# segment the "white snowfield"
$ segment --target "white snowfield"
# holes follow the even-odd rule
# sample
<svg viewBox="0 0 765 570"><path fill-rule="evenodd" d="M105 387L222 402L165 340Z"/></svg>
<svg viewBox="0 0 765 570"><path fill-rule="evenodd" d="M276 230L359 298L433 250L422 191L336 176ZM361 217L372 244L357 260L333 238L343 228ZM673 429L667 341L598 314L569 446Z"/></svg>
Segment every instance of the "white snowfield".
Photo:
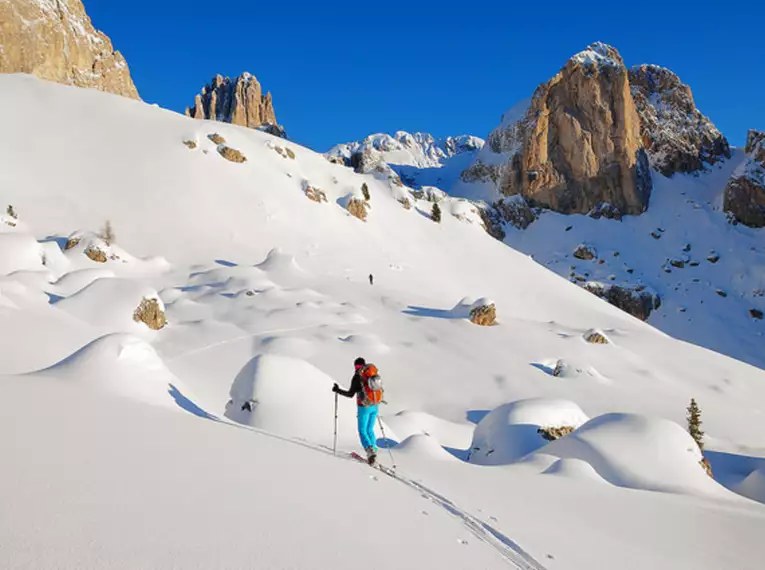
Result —
<svg viewBox="0 0 765 570"><path fill-rule="evenodd" d="M397 202L402 189L327 161L324 156L258 131L190 119L143 103L14 75L0 77L0 91L14 113L0 115L0 200L12 204L19 218L0 220L0 569L246 568L335 569L376 568L667 569L759 569L765 553L765 371L669 336L609 305L487 234L472 216L453 216L446 196L440 225L429 219L431 202L413 199L410 211ZM347 457L356 450L355 401L339 397L338 454L333 457L334 381L347 389L358 355L379 366L386 388L381 414L391 453L381 448L380 462L396 468L396 479ZM700 452L682 426L690 397L700 402L713 481L699 466ZM132 318L142 299L156 299L169 324L155 332ZM340 205L366 181L371 195L366 222L353 217ZM498 324L481 328L467 319L477 300L496 304ZM216 132L248 158L243 164L224 160L207 136ZM536 430L568 425L580 429L550 444ZM108 245L96 235L108 218L116 236ZM324 191L327 202L314 202L305 196L306 184ZM611 343L590 345L583 338L593 328ZM104 251L103 264L86 256L89 246Z"/></svg>

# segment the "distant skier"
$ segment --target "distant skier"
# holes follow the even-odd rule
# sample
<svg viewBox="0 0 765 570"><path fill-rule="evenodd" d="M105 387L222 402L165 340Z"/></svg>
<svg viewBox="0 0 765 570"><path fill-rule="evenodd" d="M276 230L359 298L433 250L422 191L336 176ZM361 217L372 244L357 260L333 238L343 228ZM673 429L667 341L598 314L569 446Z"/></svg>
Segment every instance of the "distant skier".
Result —
<svg viewBox="0 0 765 570"><path fill-rule="evenodd" d="M382 384L377 369L374 364L367 364L364 358L357 358L354 362L355 372L349 390L343 390L336 382L331 390L348 398L356 396L357 405L358 430L361 443L367 455L367 460L370 465L375 465L378 450L374 428L378 413L378 407L383 398Z"/></svg>
<svg viewBox="0 0 765 570"><path fill-rule="evenodd" d="M370 286L371 285L373 285L374 278L372 274L370 272L369 277Z"/></svg>

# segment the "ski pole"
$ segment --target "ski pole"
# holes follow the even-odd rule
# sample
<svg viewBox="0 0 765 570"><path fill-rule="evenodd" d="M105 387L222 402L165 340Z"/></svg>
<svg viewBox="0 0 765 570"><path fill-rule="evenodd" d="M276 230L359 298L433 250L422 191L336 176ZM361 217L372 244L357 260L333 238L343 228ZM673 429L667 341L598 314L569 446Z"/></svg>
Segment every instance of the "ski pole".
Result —
<svg viewBox="0 0 765 570"><path fill-rule="evenodd" d="M338 413L338 394L339 393L335 392L334 405L334 435L333 450L333 454L336 455L337 441L337 435Z"/></svg>
<svg viewBox="0 0 765 570"><path fill-rule="evenodd" d="M385 434L382 422L380 417L378 414L378 421L383 438L385 441L385 446L388 450L390 455L392 466L392 468L395 472L396 466L395 462L390 445L390 443Z"/></svg>

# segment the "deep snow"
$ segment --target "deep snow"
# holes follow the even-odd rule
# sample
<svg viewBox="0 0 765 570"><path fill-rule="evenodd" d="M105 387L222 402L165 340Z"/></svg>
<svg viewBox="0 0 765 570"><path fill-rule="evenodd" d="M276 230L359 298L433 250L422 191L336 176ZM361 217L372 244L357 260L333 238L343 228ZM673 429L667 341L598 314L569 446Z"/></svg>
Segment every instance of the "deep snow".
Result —
<svg viewBox="0 0 765 570"><path fill-rule="evenodd" d="M363 557L374 568L430 567L461 568L757 568L764 554L765 506L743 497L761 498L765 429L761 421L765 371L674 338L623 313L485 233L474 217L449 215L464 203L446 197L442 224L429 220L430 202L414 200L410 211L397 202L401 189L326 161L323 156L256 131L191 119L120 97L45 83L27 76L0 76L0 88L17 113L0 117L0 189L19 214L17 227L0 224L0 333L3 347L0 362L0 500L0 566L17 568L254 567L285 568L355 568ZM387 386L382 418L402 481L332 454L334 401L329 390L332 381L348 386L355 356L376 362ZM716 482L705 475L681 425L691 396L700 402ZM158 296L170 323L157 333L132 320L132 311L141 298ZM536 436L527 451L514 452L539 425L553 422L583 424L581 430L548 446ZM339 449L357 451L354 402L339 398ZM104 264L91 261L83 251L108 218L117 234ZM498 325L478 328L466 319L466 308L483 296L497 304ZM350 216L339 204L366 183L372 197L366 223ZM466 461L476 436L502 448L505 461ZM217 131L249 159L241 165L224 161L206 135ZM327 193L327 203L310 202L302 192L306 181ZM602 330L612 343L592 346L582 338L589 329ZM564 376L550 374L559 359L567 364ZM65 251L71 235L87 240ZM295 160L274 150L287 144Z"/></svg>

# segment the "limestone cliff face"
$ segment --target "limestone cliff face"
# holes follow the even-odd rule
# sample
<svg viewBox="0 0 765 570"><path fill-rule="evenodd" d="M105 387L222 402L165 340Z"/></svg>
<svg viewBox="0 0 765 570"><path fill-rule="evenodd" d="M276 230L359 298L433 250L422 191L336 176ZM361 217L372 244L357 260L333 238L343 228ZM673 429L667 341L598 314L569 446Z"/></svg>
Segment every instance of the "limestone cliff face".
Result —
<svg viewBox="0 0 765 570"><path fill-rule="evenodd" d="M218 75L196 95L194 105L186 110L187 115L194 118L222 121L251 128L258 128L283 137L284 133L277 123L271 93L263 94L261 85L255 77L248 73L245 73L233 79Z"/></svg>
<svg viewBox="0 0 765 570"><path fill-rule="evenodd" d="M570 59L561 71L549 81L539 86L525 111L516 111L503 118L503 124L489 135L486 146L472 167L463 173L463 181L491 181L503 195L521 194L533 204L564 213L586 213L601 204L608 203L626 214L639 214L647 208L652 186L649 164L640 133L640 122L630 88L628 73L618 52L614 48L597 42Z"/></svg>
<svg viewBox="0 0 765 570"><path fill-rule="evenodd" d="M724 196L724 210L730 214L734 222L757 228L765 227L765 132L750 130L748 134L746 147L747 159L736 170L726 186Z"/></svg>
<svg viewBox="0 0 765 570"><path fill-rule="evenodd" d="M80 0L0 0L0 73L28 73L50 81L106 91L135 99L139 97L125 60L119 51L115 51L109 38L99 31L95 30Z"/></svg>
<svg viewBox="0 0 765 570"><path fill-rule="evenodd" d="M630 68L629 77L632 93L640 118L642 142L648 153L652 167L668 177L676 173L687 173L701 170L706 166L731 157L729 143L711 121L696 108L690 87L683 83L677 75L668 69L655 65L641 65Z"/></svg>

